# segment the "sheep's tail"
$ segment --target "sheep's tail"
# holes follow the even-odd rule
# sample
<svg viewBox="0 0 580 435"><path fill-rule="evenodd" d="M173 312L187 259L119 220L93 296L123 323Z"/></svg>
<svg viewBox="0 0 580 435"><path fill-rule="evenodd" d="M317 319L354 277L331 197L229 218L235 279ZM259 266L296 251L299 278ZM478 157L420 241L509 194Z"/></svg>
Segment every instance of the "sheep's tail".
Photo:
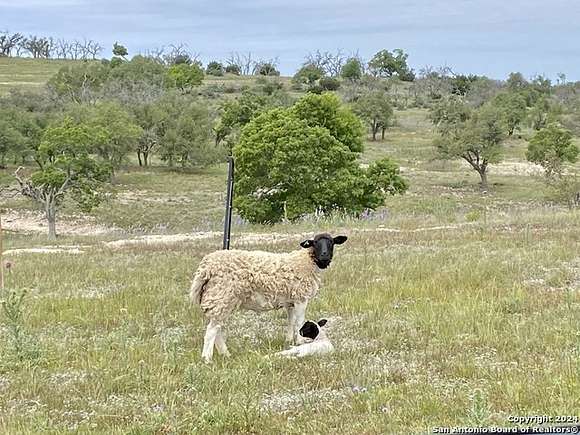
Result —
<svg viewBox="0 0 580 435"><path fill-rule="evenodd" d="M209 273L205 270L200 268L196 273L193 279L190 291L190 299L192 303L200 305L206 283L208 282L210 278Z"/></svg>

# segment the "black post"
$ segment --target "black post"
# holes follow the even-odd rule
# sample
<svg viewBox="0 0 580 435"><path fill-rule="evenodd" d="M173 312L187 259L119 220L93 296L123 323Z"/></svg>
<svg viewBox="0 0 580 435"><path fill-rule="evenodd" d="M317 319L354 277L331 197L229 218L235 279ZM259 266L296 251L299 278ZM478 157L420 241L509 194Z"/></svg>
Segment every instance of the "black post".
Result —
<svg viewBox="0 0 580 435"><path fill-rule="evenodd" d="M223 249L225 250L229 249L230 243L231 223L232 211L233 197L234 175L234 161L233 157L228 157L228 172L227 187L226 210L225 215L224 228Z"/></svg>

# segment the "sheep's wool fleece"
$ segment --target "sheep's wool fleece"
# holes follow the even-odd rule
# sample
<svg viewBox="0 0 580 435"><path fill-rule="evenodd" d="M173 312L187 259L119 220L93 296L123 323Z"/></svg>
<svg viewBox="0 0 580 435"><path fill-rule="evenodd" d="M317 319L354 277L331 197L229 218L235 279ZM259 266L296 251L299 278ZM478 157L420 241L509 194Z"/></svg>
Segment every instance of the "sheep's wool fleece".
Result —
<svg viewBox="0 0 580 435"><path fill-rule="evenodd" d="M262 311L281 308L287 303L305 301L316 295L320 286L320 270L313 261L311 248L286 253L274 253L259 251L227 250L217 251L205 256L200 263L192 286L192 299L199 304L209 318L222 319L238 308Z"/></svg>

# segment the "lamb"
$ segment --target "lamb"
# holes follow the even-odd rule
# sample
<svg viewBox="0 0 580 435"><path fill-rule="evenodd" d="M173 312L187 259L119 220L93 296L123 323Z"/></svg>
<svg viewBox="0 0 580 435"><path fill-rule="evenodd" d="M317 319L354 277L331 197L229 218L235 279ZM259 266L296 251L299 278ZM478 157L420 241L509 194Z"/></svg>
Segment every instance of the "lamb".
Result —
<svg viewBox="0 0 580 435"><path fill-rule="evenodd" d="M300 335L306 338L309 338L313 341L302 344L298 346L294 346L287 350L276 353L274 356L291 357L297 357L299 358L314 355L321 355L333 352L334 348L322 327L327 323L327 319L322 319L317 322L306 321L299 331Z"/></svg>
<svg viewBox="0 0 580 435"><path fill-rule="evenodd" d="M333 237L325 232L301 243L302 249L288 253L272 253L260 251L226 250L216 251L205 256L201 261L194 277L190 292L192 302L199 305L209 321L204 338L202 357L207 363L212 360L214 345L221 355L229 356L222 327L232 313L240 308L255 311L265 311L285 308L288 316L288 324L286 338L287 342L296 343L298 338L298 330L304 321L308 301L318 293L321 280L321 271L329 266L332 260L334 245L341 245L347 240L346 236Z"/></svg>

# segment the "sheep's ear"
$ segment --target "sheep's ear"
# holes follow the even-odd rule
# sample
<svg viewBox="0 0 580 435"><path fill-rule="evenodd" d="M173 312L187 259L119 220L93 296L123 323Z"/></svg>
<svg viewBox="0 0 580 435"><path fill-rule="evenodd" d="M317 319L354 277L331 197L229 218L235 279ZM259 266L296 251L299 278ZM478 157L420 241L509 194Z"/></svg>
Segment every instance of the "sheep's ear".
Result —
<svg viewBox="0 0 580 435"><path fill-rule="evenodd" d="M342 244L347 241L347 236L338 236L333 238L333 242L338 245Z"/></svg>
<svg viewBox="0 0 580 435"><path fill-rule="evenodd" d="M312 246L313 246L314 241L312 240L306 240L302 242L301 241L300 246L304 248L308 248Z"/></svg>
<svg viewBox="0 0 580 435"><path fill-rule="evenodd" d="M321 327L322 327L327 323L327 319L322 319L318 321L318 325Z"/></svg>

